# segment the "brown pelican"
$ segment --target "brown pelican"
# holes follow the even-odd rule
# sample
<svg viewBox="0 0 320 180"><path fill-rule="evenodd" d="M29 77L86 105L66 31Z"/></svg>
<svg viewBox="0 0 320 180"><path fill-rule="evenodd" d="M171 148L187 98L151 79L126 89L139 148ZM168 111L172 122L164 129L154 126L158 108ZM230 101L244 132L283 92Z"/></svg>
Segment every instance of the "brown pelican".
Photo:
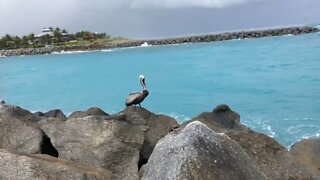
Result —
<svg viewBox="0 0 320 180"><path fill-rule="evenodd" d="M139 78L140 82L140 83L142 87L143 88L141 92L136 92L130 93L126 99L125 104L127 106L129 106L139 104L140 108L141 107L140 103L147 97L149 93L145 84L145 77L142 75L141 74Z"/></svg>

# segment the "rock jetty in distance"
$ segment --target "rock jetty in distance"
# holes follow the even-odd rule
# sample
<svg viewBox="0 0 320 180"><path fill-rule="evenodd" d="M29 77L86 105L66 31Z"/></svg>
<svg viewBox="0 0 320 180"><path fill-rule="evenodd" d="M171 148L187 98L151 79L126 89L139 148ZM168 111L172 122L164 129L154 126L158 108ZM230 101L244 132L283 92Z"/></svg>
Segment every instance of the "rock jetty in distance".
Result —
<svg viewBox="0 0 320 180"><path fill-rule="evenodd" d="M9 56L32 55L45 54L49 54L55 52L81 51L89 51L107 49L117 48L132 47L148 45L163 45L176 44L189 43L210 42L223 41L236 39L240 39L257 38L277 36L288 35L297 35L311 33L319 32L320 30L319 28L304 26L300 27L292 27L272 29L231 32L229 32L218 34L198 35L194 36L171 38L149 40L151 39L143 40L131 40L103 45L76 46L57 46L53 47L33 48L27 48L7 50L0 50L0 56Z"/></svg>
<svg viewBox="0 0 320 180"><path fill-rule="evenodd" d="M61 180L78 179L110 180L115 179L136 180L140 179L149 180L159 179L182 180L226 180L232 179L261 180L312 179L320 179L320 139L303 140L297 143L289 150L273 139L263 134L256 132L241 124L239 114L233 111L226 105L219 105L210 112L205 112L182 124L177 124L176 120L165 115L154 114L143 108L137 107L128 107L115 115L110 115L98 108L91 108L83 112L78 111L67 117L58 109L44 113L40 112L34 113L16 106L3 103L0 107L0 179L17 179L21 180L40 179L57 179Z"/></svg>

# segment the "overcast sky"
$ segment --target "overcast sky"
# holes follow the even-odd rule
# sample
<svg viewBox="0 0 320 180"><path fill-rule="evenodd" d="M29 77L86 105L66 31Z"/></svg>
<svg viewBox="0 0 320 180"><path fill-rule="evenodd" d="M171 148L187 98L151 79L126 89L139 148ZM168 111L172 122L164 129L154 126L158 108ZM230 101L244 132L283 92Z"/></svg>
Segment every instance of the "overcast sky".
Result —
<svg viewBox="0 0 320 180"><path fill-rule="evenodd" d="M320 0L89 0L0 0L0 36L7 33L15 35L21 35L28 34L32 32L36 34L40 33L42 28L49 26L64 28L71 32L76 32L82 30L88 30L96 32L105 32L114 36L123 36L133 38L154 38L180 36L186 35L254 28L277 26L312 24L320 23Z"/></svg>

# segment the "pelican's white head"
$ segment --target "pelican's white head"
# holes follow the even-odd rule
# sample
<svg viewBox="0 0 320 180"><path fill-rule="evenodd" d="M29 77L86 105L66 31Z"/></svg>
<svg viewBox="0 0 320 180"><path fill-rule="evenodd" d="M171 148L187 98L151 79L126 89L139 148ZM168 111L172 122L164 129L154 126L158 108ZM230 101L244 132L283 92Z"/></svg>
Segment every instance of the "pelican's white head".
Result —
<svg viewBox="0 0 320 180"><path fill-rule="evenodd" d="M144 90L148 89L147 88L145 84L145 79L144 75L140 75L139 78L141 86L142 84L143 90Z"/></svg>
<svg viewBox="0 0 320 180"><path fill-rule="evenodd" d="M144 75L140 75L139 78L141 80L145 79Z"/></svg>

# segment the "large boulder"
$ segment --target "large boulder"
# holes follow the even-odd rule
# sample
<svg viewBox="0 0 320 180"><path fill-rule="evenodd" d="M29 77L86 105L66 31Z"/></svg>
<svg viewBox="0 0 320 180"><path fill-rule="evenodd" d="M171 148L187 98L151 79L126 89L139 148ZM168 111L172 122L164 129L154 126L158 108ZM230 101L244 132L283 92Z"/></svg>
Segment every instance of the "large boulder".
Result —
<svg viewBox="0 0 320 180"><path fill-rule="evenodd" d="M181 130L166 136L158 142L147 164L142 167L141 171L142 179L182 179L186 180L201 179L245 179L250 180L263 179L267 179L263 172L253 163L247 155L237 143L229 138L225 135L214 131L199 121L194 121Z"/></svg>
<svg viewBox="0 0 320 180"><path fill-rule="evenodd" d="M22 121L31 122L36 122L40 120L41 118L34 115L30 112L27 110L20 108L22 107L6 104L0 104L0 114L3 115L4 115L17 118L17 119L21 119Z"/></svg>
<svg viewBox="0 0 320 180"><path fill-rule="evenodd" d="M0 149L0 179L11 179L28 180L32 179L51 180L67 180L72 179L101 180L112 179L112 173L106 169L98 168L93 167L81 164L75 163L71 161L56 158L46 155L22 155L14 154L4 150Z"/></svg>
<svg viewBox="0 0 320 180"><path fill-rule="evenodd" d="M257 132L249 131L243 131L239 132L230 132L226 133L230 138L237 142L250 158L267 176L271 179L280 179L278 180L287 179L309 179L311 175L304 167L300 165L295 163L293 158L287 149L273 139L263 134Z"/></svg>
<svg viewBox="0 0 320 180"><path fill-rule="evenodd" d="M55 110L51 110L45 113L44 112L44 116L48 118L52 117L53 118L57 118L64 121L64 120L68 119L67 118L64 114L60 109L53 109Z"/></svg>
<svg viewBox="0 0 320 180"><path fill-rule="evenodd" d="M249 130L249 129L241 124L240 123L240 115L237 113L231 110L227 105L223 104L218 106L211 112L206 112L202 113L196 117L182 124L182 127L193 121L199 121L205 124L212 129L218 132L242 131L245 130L245 131Z"/></svg>
<svg viewBox="0 0 320 180"><path fill-rule="evenodd" d="M219 105L210 112L205 112L196 117L189 121L184 123L182 126L186 126L189 122L199 121L205 124L213 130L217 132L224 133L236 142L237 142L250 158L256 165L268 178L273 179L294 179L296 178L301 179L310 177L310 172L303 167L295 163L293 158L290 154L288 150L272 138L260 133L251 130L240 123L240 118L239 114L233 111L226 105Z"/></svg>
<svg viewBox="0 0 320 180"><path fill-rule="evenodd" d="M146 163L152 152L154 147L158 141L170 132L175 128L179 126L176 121L176 120L172 118L165 115L161 115L154 114L147 110L143 108L132 106L126 108L123 112L119 113L118 118L119 119L132 123L132 124L143 125L145 126L144 137L144 141L142 149L140 153L140 165Z"/></svg>
<svg viewBox="0 0 320 180"><path fill-rule="evenodd" d="M320 178L320 138L316 138L314 139L305 139L300 141L293 145L290 151L291 153L294 157L297 163L301 164L311 170L313 175L315 176L319 176Z"/></svg>
<svg viewBox="0 0 320 180"><path fill-rule="evenodd" d="M0 107L0 149L6 149L13 152L30 154L41 153L41 146L43 138L43 135L37 124L37 122L41 119L30 112L19 107L10 105L1 104Z"/></svg>
<svg viewBox="0 0 320 180"><path fill-rule="evenodd" d="M92 107L87 110L85 111L76 111L72 113L69 117L70 118L81 118L94 115L97 116L106 116L110 115L108 114L99 108L95 107Z"/></svg>
<svg viewBox="0 0 320 180"><path fill-rule="evenodd" d="M90 116L83 118L71 118L66 121L52 120L43 120L39 122L39 126L50 139L53 145L57 150L59 154L59 157L86 164L111 170L119 179L138 179L138 167L139 155L144 139L143 127L123 121L113 120L106 120L101 116Z"/></svg>
<svg viewBox="0 0 320 180"><path fill-rule="evenodd" d="M64 114L60 109L55 109L51 110L47 112L43 113L41 112L37 112L33 113L34 115L42 117L51 118L57 118L63 121L67 119L67 118Z"/></svg>

